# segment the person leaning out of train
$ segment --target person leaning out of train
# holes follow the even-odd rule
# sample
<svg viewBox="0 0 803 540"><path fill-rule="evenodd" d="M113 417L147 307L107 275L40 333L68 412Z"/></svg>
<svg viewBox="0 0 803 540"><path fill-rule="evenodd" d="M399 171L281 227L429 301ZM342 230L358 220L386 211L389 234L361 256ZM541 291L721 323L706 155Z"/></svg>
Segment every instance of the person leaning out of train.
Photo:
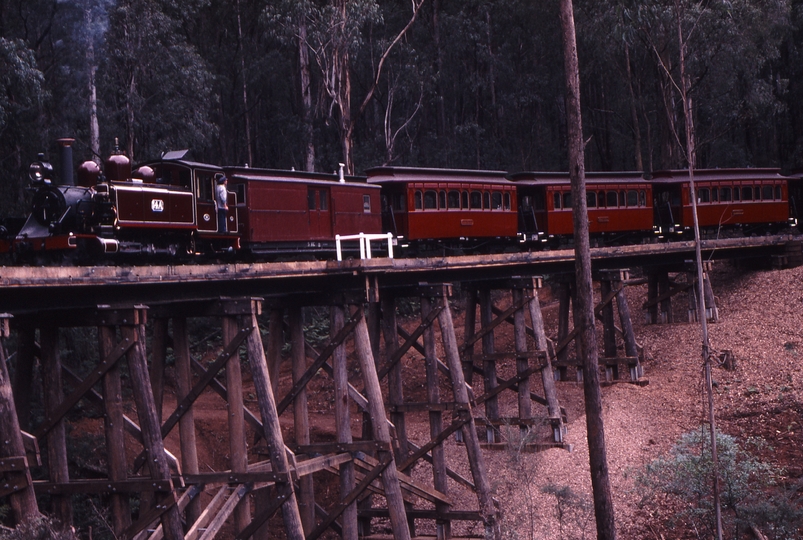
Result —
<svg viewBox="0 0 803 540"><path fill-rule="evenodd" d="M219 233L223 233L227 232L227 214L228 210L227 197L227 177L219 172L215 177L216 184L215 189L215 198L217 217L217 229Z"/></svg>

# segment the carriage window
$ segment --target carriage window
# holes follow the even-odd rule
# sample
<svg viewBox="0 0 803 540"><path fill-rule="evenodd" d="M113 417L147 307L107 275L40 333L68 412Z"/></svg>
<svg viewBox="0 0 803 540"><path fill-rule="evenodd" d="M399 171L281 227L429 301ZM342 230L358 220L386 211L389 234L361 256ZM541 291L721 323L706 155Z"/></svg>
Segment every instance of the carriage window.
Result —
<svg viewBox="0 0 803 540"><path fill-rule="evenodd" d="M507 210L511 210L511 196L509 192L505 192L503 195L503 201L504 209Z"/></svg>
<svg viewBox="0 0 803 540"><path fill-rule="evenodd" d="M553 203L554 209L558 210L559 209L561 208L561 195L558 191L553 194Z"/></svg>
<svg viewBox="0 0 803 540"><path fill-rule="evenodd" d="M754 200L758 200L757 201L761 200L761 189L759 186L755 186L754 189Z"/></svg>
<svg viewBox="0 0 803 540"><path fill-rule="evenodd" d="M606 201L605 192L603 191L599 191L597 197L598 206L601 207L605 207L606 205Z"/></svg>
<svg viewBox="0 0 803 540"><path fill-rule="evenodd" d="M246 202L246 184L237 184L233 187L235 188L236 198L238 204Z"/></svg>
<svg viewBox="0 0 803 540"><path fill-rule="evenodd" d="M319 196L320 210L328 210L328 194L326 190L320 190L319 192Z"/></svg>
<svg viewBox="0 0 803 540"><path fill-rule="evenodd" d="M740 194L741 192L739 187L734 187L733 190L733 201L739 201L740 199Z"/></svg>
<svg viewBox="0 0 803 540"><path fill-rule="evenodd" d="M729 202L731 199L731 188L729 187L724 187L720 188L720 200L723 202Z"/></svg>
<svg viewBox="0 0 803 540"><path fill-rule="evenodd" d="M448 208L447 207L446 200L446 192L444 191L440 191L439 194L439 208L444 209Z"/></svg>
<svg viewBox="0 0 803 540"><path fill-rule="evenodd" d="M753 191L752 187L746 186L742 188L742 200L745 201L749 201L753 199Z"/></svg>
<svg viewBox="0 0 803 540"><path fill-rule="evenodd" d="M628 207L634 207L638 205L638 194L636 190L628 190L627 193L627 199L626 203Z"/></svg>
<svg viewBox="0 0 803 540"><path fill-rule="evenodd" d="M715 187L711 189L711 201L716 203L719 199L719 189Z"/></svg>
<svg viewBox="0 0 803 540"><path fill-rule="evenodd" d="M483 208L488 209L491 207L490 200L490 193L486 191L487 192L483 192Z"/></svg>
<svg viewBox="0 0 803 540"><path fill-rule="evenodd" d="M482 193L478 191L472 191L470 194L470 209L482 209Z"/></svg>
<svg viewBox="0 0 803 540"><path fill-rule="evenodd" d="M563 208L566 209L572 208L572 196L571 192L564 192L563 195Z"/></svg>
<svg viewBox="0 0 803 540"><path fill-rule="evenodd" d="M773 186L769 185L766 185L762 187L762 199L765 200L772 200L773 198Z"/></svg>
<svg viewBox="0 0 803 540"><path fill-rule="evenodd" d="M606 206L611 207L616 207L618 203L617 200L617 192L615 191L609 191L605 193L606 199Z"/></svg>
<svg viewBox="0 0 803 540"><path fill-rule="evenodd" d="M460 192L452 190L448 192L448 199L447 201L449 209L460 209Z"/></svg>
<svg viewBox="0 0 803 540"><path fill-rule="evenodd" d="M491 209L498 210L502 208L502 193L494 191L491 195Z"/></svg>
<svg viewBox="0 0 803 540"><path fill-rule="evenodd" d="M414 201L415 209L418 210L422 209L423 205L422 200L422 192L420 191L416 191L414 197Z"/></svg>
<svg viewBox="0 0 803 540"><path fill-rule="evenodd" d="M308 192L308 209L311 210L315 210L316 208L316 191L313 189L309 189Z"/></svg>
<svg viewBox="0 0 803 540"><path fill-rule="evenodd" d="M776 185L775 188L775 199L777 200L781 200L783 199L782 194L782 189L780 185Z"/></svg>
<svg viewBox="0 0 803 540"><path fill-rule="evenodd" d="M647 206L647 202L646 193L644 190L640 190L639 193L639 205L645 207Z"/></svg>
<svg viewBox="0 0 803 540"><path fill-rule="evenodd" d="M587 194L587 207L590 208L595 208L597 205L597 200L596 193L592 191L588 191Z"/></svg>
<svg viewBox="0 0 803 540"><path fill-rule="evenodd" d="M700 188L698 194L698 203L706 203L710 202L710 192L709 188Z"/></svg>
<svg viewBox="0 0 803 540"><path fill-rule="evenodd" d="M197 195L199 200L208 201L213 201L213 187L214 181L212 173L208 173L198 173L196 177L198 184L198 193Z"/></svg>
<svg viewBox="0 0 803 540"><path fill-rule="evenodd" d="M370 195L363 195L363 207L364 213L370 213L371 211L371 206Z"/></svg>
<svg viewBox="0 0 803 540"><path fill-rule="evenodd" d="M424 192L424 209L437 209L437 198L435 190L428 190Z"/></svg>
<svg viewBox="0 0 803 540"><path fill-rule="evenodd" d="M461 208L464 209L468 209L469 207L469 195L467 191L462 191L461 194Z"/></svg>

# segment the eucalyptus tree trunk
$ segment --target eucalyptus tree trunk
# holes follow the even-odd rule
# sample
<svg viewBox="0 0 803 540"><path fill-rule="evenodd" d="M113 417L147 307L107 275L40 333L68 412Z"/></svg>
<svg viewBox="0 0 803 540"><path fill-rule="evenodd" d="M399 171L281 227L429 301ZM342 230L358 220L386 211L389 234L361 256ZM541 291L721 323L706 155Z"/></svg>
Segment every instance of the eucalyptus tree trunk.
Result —
<svg viewBox="0 0 803 540"><path fill-rule="evenodd" d="M353 131L351 97L351 65L348 43L340 43L333 62L334 68L332 74L333 79L332 84L337 89L335 98L339 108L339 117L341 137L341 150L347 174L354 174L353 153ZM344 21L348 18L347 2L343 0L338 0L338 8L341 12L341 20Z"/></svg>
<svg viewBox="0 0 803 540"><path fill-rule="evenodd" d="M93 160L100 165L102 161L100 157L100 141L98 116L97 93L96 80L97 64L95 60L94 44L91 35L87 40L87 48L86 55L88 70L88 83L90 119L89 125L90 137L90 148L93 154ZM86 18L88 28L91 23L91 15L87 11Z"/></svg>
<svg viewBox="0 0 803 540"><path fill-rule="evenodd" d="M298 42L299 52L299 65L303 120L303 132L305 141L304 166L306 171L311 172L315 171L315 148L313 136L312 113L311 80L309 54L307 40L307 25L303 15L299 21L299 38Z"/></svg>
<svg viewBox="0 0 803 540"><path fill-rule="evenodd" d="M434 82L436 93L436 98L437 120L436 132L439 137L446 135L446 118L444 102L444 94L441 81L441 77L443 73L443 59L444 53L440 33L440 0L433 0L432 13L432 37L436 53L435 67L437 75Z"/></svg>
<svg viewBox="0 0 803 540"><path fill-rule="evenodd" d="M630 110L633 133L634 133L634 155L636 166L636 170L640 171L644 171L641 144L641 133L637 107L636 98L633 86L633 80L631 67L630 50L629 45L625 43L624 48L628 90L630 97Z"/></svg>
<svg viewBox="0 0 803 540"><path fill-rule="evenodd" d="M584 147L580 101L580 84L572 0L560 0L560 15L563 34L566 93L566 107L570 177L572 186L576 284L575 320L580 325L577 337L578 350L583 362L585 408L588 437L590 469L597 529L597 539L602 540L614 540L616 536L612 496L610 487L602 413L602 405L593 299L587 205L585 192Z"/></svg>
<svg viewBox="0 0 803 540"><path fill-rule="evenodd" d="M250 114L248 100L248 96L247 73L245 59L245 47L242 30L240 6L240 1L238 0L236 6L237 12L238 37L240 52L240 59L242 78L242 88L244 112L246 142L248 162L251 166L254 163L252 137L250 123Z"/></svg>
<svg viewBox="0 0 803 540"><path fill-rule="evenodd" d="M126 143L126 151L127 155L133 164L134 158L135 121L134 101L136 93L136 76L132 73L130 76L126 104L126 134L127 138Z"/></svg>

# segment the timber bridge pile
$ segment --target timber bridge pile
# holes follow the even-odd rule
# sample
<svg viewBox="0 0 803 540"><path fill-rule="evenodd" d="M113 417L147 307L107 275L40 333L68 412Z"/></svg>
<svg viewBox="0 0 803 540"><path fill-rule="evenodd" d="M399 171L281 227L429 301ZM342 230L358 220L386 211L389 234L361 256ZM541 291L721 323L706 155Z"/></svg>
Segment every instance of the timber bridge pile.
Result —
<svg viewBox="0 0 803 540"><path fill-rule="evenodd" d="M81 493L99 497L108 513L113 534L120 539L317 538L333 532L344 538L501 538L500 517L493 500L483 450L504 448L503 427L537 435L530 449L565 447L566 417L555 387L563 381L582 379L581 363L572 352L573 252L557 251L430 259L128 267L0 268L0 434L0 501L10 503L16 521L30 520L44 510L65 524L73 521L72 497ZM607 382L644 383L643 352L634 334L624 286L647 282L646 316L651 323L671 322L671 298L680 293L689 294L689 320L694 318L693 242L592 249L600 293L596 313L602 325L601 369ZM97 409L104 418L106 476L100 479L70 476L69 412L81 403ZM197 452L205 442L199 436L192 406L201 395L218 394L228 417L228 461L226 470L201 471ZM787 235L703 242L703 253L709 258L761 258L783 267L803 264L800 241ZM95 328L98 360L88 373L78 374L61 363L60 328ZM215 359L205 365L191 355L187 323L197 316L219 319L223 344ZM323 436L310 428L309 381L325 377L334 394L329 432ZM305 341L302 308L310 305L329 309L331 337L319 351ZM552 279L560 300L557 337L547 337L538 298L543 274ZM410 332L397 322L397 303L404 298L418 299L420 324ZM292 388L279 392L278 377L285 334L291 346ZM39 360L44 418L31 424L32 383ZM166 407L165 366L169 351L174 359L176 406ZM429 440L414 441L409 428L412 415L425 415L429 424ZM510 351L496 345L494 331L512 324L514 338ZM425 380L425 399L406 386L413 365ZM444 441L457 439L464 463L446 462ZM464 329L458 341L452 307L463 301ZM713 293L706 284L707 316L717 318ZM168 452L164 440L175 429L179 446ZM350 351L362 380L349 380ZM352 433L353 415L362 416L362 433ZM251 377L244 391L242 364L246 363ZM336 497L322 493L335 484ZM269 330L264 344L260 324ZM259 441L249 447L247 433Z"/></svg>

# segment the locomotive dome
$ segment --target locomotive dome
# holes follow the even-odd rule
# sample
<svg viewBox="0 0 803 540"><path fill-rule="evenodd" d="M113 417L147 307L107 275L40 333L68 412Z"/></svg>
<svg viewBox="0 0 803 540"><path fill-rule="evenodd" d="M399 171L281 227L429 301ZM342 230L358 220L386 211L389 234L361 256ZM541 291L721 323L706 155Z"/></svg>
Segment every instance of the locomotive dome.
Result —
<svg viewBox="0 0 803 540"><path fill-rule="evenodd" d="M146 183L153 183L155 179L155 173L153 169L149 166L142 166L133 171L132 178L140 179Z"/></svg>
<svg viewBox="0 0 803 540"><path fill-rule="evenodd" d="M109 156L105 162L104 167L105 175L109 181L123 181L128 180L131 176L131 161L120 149L116 139L115 141L115 148L111 156Z"/></svg>
<svg viewBox="0 0 803 540"><path fill-rule="evenodd" d="M89 160L82 163L77 170L77 180L79 186L87 187L91 187L97 184L100 176L100 167L93 161Z"/></svg>

